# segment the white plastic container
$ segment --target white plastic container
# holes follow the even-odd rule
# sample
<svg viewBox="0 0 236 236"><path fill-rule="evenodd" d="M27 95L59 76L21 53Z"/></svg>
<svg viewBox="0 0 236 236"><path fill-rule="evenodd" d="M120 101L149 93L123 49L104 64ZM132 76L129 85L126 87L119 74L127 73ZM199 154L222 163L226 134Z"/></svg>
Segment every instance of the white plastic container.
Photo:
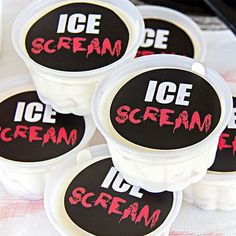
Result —
<svg viewBox="0 0 236 236"><path fill-rule="evenodd" d="M223 79L215 72L204 67L190 58L171 55L152 55L138 58L113 73L109 78L99 85L94 95L92 106L92 114L96 125L107 141L114 165L123 175L127 182L133 185L137 185L150 192L173 191L184 189L190 184L198 181L204 177L208 168L213 164L219 136L229 121L232 110L232 98L229 90Z"/></svg>
<svg viewBox="0 0 236 236"><path fill-rule="evenodd" d="M50 221L60 234L65 236L84 235L111 235L115 236L126 235L132 236L141 235L150 235L167 236L171 225L179 212L182 200L182 192L177 192L149 193L137 187L129 185L123 180L122 176L113 166L108 149L106 145L100 145L91 147L80 152L77 159L77 165L69 161L66 166L62 167L66 172L62 175L59 169L46 187L45 196L45 209Z"/></svg>
<svg viewBox="0 0 236 236"><path fill-rule="evenodd" d="M12 194L25 197L29 199L39 199L43 198L45 184L50 176L51 172L60 164L69 159L74 160L77 154L80 149L85 147L92 137L96 129L91 116L80 117L71 114L67 115L59 114L54 111L51 106L42 104L38 97L33 84L28 77L8 79L1 81L0 92L0 151L0 180L7 189Z"/></svg>
<svg viewBox="0 0 236 236"><path fill-rule="evenodd" d="M235 153L236 147L235 143L236 131L236 120L235 116L236 106L236 85L232 83L228 83L232 93L233 99L233 113L230 121L227 127L223 132L220 137L217 151L215 161L212 166L208 170L206 176L199 182L189 186L188 188L184 190L184 199L188 202L196 204L199 207L205 210L236 210L236 201L235 197L236 191L236 158Z"/></svg>
<svg viewBox="0 0 236 236"><path fill-rule="evenodd" d="M143 17L145 24L145 36L141 46L138 51L138 56L154 54L174 54L178 55L187 56L194 59L198 61L203 61L205 57L206 51L206 43L203 37L201 30L198 26L192 19L178 11L164 7L156 6L143 5L137 7Z"/></svg>
<svg viewBox="0 0 236 236"><path fill-rule="evenodd" d="M51 1L35 0L22 11L17 18L13 27L12 38L14 46L17 52L27 65L31 73L39 96L42 101L47 104L51 104L54 109L61 113L73 113L77 115L85 115L90 113L91 97L97 83L107 76L115 69L135 57L137 50L141 43L144 31L144 24L141 15L132 3L126 0L75 0L67 1L59 0Z"/></svg>

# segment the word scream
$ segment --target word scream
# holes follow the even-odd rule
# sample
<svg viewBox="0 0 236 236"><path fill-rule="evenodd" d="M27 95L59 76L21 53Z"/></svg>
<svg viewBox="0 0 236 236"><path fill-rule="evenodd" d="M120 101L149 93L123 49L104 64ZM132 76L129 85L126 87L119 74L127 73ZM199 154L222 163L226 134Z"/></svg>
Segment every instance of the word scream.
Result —
<svg viewBox="0 0 236 236"><path fill-rule="evenodd" d="M108 53L112 56L119 57L121 52L122 46L121 40L117 40L112 43L109 38L106 37L100 40L99 37L93 37L89 39L86 37L79 37L79 35L76 37L66 37L64 36L56 37L56 39L45 39L41 37L37 38L32 41L32 45L31 52L37 55L43 52L49 54L53 54L58 52L62 50L70 51L74 54L82 53L86 53L86 58L88 58L91 54L95 53L98 55L103 56ZM90 14L87 16L83 14L77 13L70 16L67 14L60 14L57 30L57 34L62 34L67 32L70 34L79 34L84 32L88 35L92 34L97 36L100 32L99 25L100 27L100 21L102 17L100 14Z"/></svg>
<svg viewBox="0 0 236 236"><path fill-rule="evenodd" d="M148 106L144 110L137 108L131 109L131 107L126 105L122 105L117 110L117 115L115 119L119 124L123 124L129 122L136 125L145 122L153 122L157 123L161 127L165 125L173 126L173 133L178 129L182 127L187 130L191 131L197 126L200 132L207 132L210 130L212 118L212 115L210 114L205 115L205 117L201 119L200 114L196 111L191 115L188 114L188 111L184 110L177 114L174 110L168 109L160 109L156 107Z"/></svg>
<svg viewBox="0 0 236 236"><path fill-rule="evenodd" d="M89 41L86 38L82 37L59 37L58 41L53 39L46 40L43 38L37 38L32 41L32 45L31 52L37 55L42 53L43 52L47 53L48 54L53 54L59 51L63 50L72 51L74 54L79 53L86 53L86 58L88 58L90 54L96 53L98 55L103 56L108 53L112 56L120 57L122 46L121 40L116 40L113 46L108 38L105 38L105 39L101 41L96 37Z"/></svg>
<svg viewBox="0 0 236 236"><path fill-rule="evenodd" d="M149 215L150 209L149 205L147 204L140 208L138 201L129 203L124 198L117 197L112 195L105 192L102 192L97 195L95 193L87 191L86 188L79 186L73 190L71 195L69 199L70 204L74 205L81 204L84 208L101 207L108 212L108 216L114 214L118 216L119 223L125 220L132 220L130 221L136 224L139 223L144 223L145 227L154 227L158 220L161 213L161 209L154 210L151 215ZM113 180L112 189L116 192L120 192L124 193L130 190L129 195L136 197L138 199L142 198L143 194L140 192L140 188L132 186L124 182L124 180L121 175L114 167L111 167L101 186L103 188L109 188Z"/></svg>

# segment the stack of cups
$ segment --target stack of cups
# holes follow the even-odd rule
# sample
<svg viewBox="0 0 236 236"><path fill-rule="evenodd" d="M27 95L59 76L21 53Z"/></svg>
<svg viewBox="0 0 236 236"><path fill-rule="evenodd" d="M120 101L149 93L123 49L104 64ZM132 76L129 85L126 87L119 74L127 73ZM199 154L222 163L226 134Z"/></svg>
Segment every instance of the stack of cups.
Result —
<svg viewBox="0 0 236 236"><path fill-rule="evenodd" d="M14 104L8 120L13 121L13 126L2 131L1 136L11 143L7 132L14 130L14 138L20 139L21 143L6 149L16 149L18 154L24 150L32 152L32 148L21 146L22 139L38 147L33 156L0 154L4 168L0 172L4 184L13 188L19 187L24 190L33 186L29 193L23 195L32 199L39 199L44 192L46 211L51 222L62 235L168 235L170 227L179 212L182 199L182 190L203 178L214 161L219 137L229 121L232 109L232 99L229 89L219 75L196 61L202 61L207 51L199 27L183 14L161 7L136 7L128 0L71 0L67 1L59 0L49 1L35 0L26 7L18 17L13 28L13 43L16 50L30 70L37 93L33 92L34 87L14 83L1 98L0 111L10 102ZM107 145L79 150L89 142L95 129L91 117L91 113L96 126L106 139ZM50 147L51 156L45 156L47 145L61 144L63 140L67 144L61 153L58 148ZM77 144L78 148L66 149L69 143ZM55 112L72 113L79 116L60 114ZM151 55L149 54L176 54L180 55ZM63 125L69 124L68 133ZM53 127L59 119L59 127ZM32 126L32 122L43 122ZM43 184L38 189L39 182ZM150 55L134 59L144 55Z"/></svg>

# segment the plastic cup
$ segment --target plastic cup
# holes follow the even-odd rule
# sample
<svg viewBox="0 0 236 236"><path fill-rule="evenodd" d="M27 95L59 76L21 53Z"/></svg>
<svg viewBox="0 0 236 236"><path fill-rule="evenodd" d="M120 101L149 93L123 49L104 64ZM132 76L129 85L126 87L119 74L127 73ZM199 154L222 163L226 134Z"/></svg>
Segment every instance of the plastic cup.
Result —
<svg viewBox="0 0 236 236"><path fill-rule="evenodd" d="M236 136L235 128L236 130L235 121L236 97L236 85L232 83L228 83L232 93L233 99L233 112L232 117L227 127L220 136L215 161L212 166L208 170L206 176L199 182L189 186L188 188L184 190L184 199L189 202L192 203L205 210L225 210L227 211L236 209L236 202L235 198L236 190L236 172L235 149L235 134Z"/></svg>
<svg viewBox="0 0 236 236"><path fill-rule="evenodd" d="M42 104L38 97L34 87L28 76L1 81L0 102L0 110L1 114L0 119L0 179L3 184L10 193L30 199L41 199L43 196L45 185L54 169L66 160L75 159L79 150L87 145L95 131L95 127L91 116L87 116L81 117L70 114L65 115L56 113L50 106Z"/></svg>
<svg viewBox="0 0 236 236"><path fill-rule="evenodd" d="M18 16L13 27L12 36L12 41L17 52L24 61L31 73L40 99L46 104L50 104L57 111L61 113L73 113L77 115L85 115L90 113L91 97L97 83L107 76L115 69L135 57L138 48L143 37L144 29L144 25L142 17L134 5L130 2L126 0L115 1L113 0L78 0L64 1L60 0L48 1L36 0L29 4Z"/></svg>
<svg viewBox="0 0 236 236"><path fill-rule="evenodd" d="M187 56L194 59L198 61L203 61L205 57L206 51L206 43L203 37L202 32L198 25L189 17L175 10L164 7L156 6L142 5L137 7L143 17L145 24L145 36L140 48L139 48L137 56L149 55L154 54L174 54L178 55Z"/></svg>
<svg viewBox="0 0 236 236"><path fill-rule="evenodd" d="M149 193L137 187L130 185L123 180L122 176L113 166L108 149L106 145L99 145L84 150L79 153L77 159L77 164L67 161L67 165L63 167L64 174L60 176L60 170L54 173L54 176L48 184L45 193L45 210L50 221L56 229L62 235L112 235L116 236L121 235L128 235L132 236L141 235L154 235L167 236L171 225L179 212L182 200L182 192Z"/></svg>
<svg viewBox="0 0 236 236"><path fill-rule="evenodd" d="M138 58L117 70L108 78L99 85L94 95L92 106L92 113L95 124L107 141L114 165L122 174L127 182L140 187L150 192L173 191L184 189L193 182L197 182L205 176L207 170L214 161L219 136L226 126L230 118L232 110L232 98L229 90L223 79L215 72L187 57L171 55L152 55Z"/></svg>

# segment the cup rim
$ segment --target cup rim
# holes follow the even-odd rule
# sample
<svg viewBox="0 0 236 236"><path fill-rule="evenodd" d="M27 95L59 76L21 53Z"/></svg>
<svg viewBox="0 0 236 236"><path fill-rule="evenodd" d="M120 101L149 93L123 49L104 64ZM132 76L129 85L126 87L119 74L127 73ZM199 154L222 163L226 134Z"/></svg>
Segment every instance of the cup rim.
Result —
<svg viewBox="0 0 236 236"><path fill-rule="evenodd" d="M66 79L66 83L77 81L86 77L86 80L96 80L96 77L100 75L108 72L129 60L130 56L134 57L138 48L142 41L144 33L144 23L143 19L141 15L134 5L130 1L124 0L119 0L113 4L112 0L72 0L68 1L64 0L55 0L54 3L45 1L33 0L27 7L23 9L17 17L14 23L12 30L12 42L15 49L18 54L23 60L28 67L33 70L38 71L56 76L55 80L61 81L65 81L64 77L68 77ZM24 51L22 43L20 38L23 30L27 24L27 20L30 21L37 13L39 11L50 9L54 6L66 5L70 3L83 3L88 2L92 4L102 5L102 6L106 7L110 6L116 9L119 9L120 12L125 13L124 15L129 16L129 12L135 15L135 19L131 19L131 23L136 26L135 32L137 32L136 37L132 42L131 38L125 53L121 58L114 62L108 65L95 69L84 71L77 71L75 72L58 70L46 67L36 62L27 55ZM115 12L112 8L111 10ZM124 19L120 18L124 21Z"/></svg>
<svg viewBox="0 0 236 236"><path fill-rule="evenodd" d="M228 87L225 82L218 73L210 69L206 68L194 60L186 57L174 55L151 55L137 58L123 66L111 74L108 78L104 79L102 83L100 83L93 94L92 105L92 114L95 124L106 139L108 143L112 144L121 151L129 153L132 153L132 156L138 156L140 160L146 160L148 156L153 161L161 161L165 164L167 160L166 157L171 157L170 160L175 161L177 160L172 157L179 157L185 155L188 160L191 156L189 154L206 149L211 146L213 142L217 139L219 135L224 129L229 121L231 112L232 102L232 97ZM136 71L136 76L144 68L147 70L169 68L181 69L189 71L196 74L206 80L215 90L219 98L221 105L221 116L218 124L215 128L206 138L195 144L182 148L166 150L156 150L145 148L147 151L142 150L139 145L135 147L127 145L129 141L121 142L111 134L103 124L100 116L103 115L99 111L101 104L101 98L108 87L110 91L122 80L122 77L127 77L127 75L131 75L131 80L133 77L132 72ZM204 75L199 73L194 69L193 65L201 65L204 69ZM210 145L204 145L206 141ZM118 85L120 89L122 86ZM128 82L124 79L125 82Z"/></svg>

